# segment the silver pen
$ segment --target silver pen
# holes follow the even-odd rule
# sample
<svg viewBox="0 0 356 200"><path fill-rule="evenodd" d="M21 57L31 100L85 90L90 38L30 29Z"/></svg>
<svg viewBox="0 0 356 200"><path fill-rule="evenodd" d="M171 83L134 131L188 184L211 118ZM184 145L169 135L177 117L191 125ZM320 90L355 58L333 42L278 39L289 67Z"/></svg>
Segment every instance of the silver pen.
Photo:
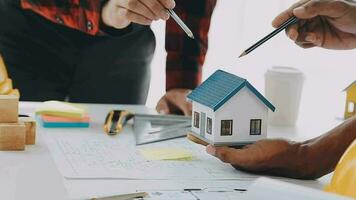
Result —
<svg viewBox="0 0 356 200"><path fill-rule="evenodd" d="M194 39L194 36L192 32L187 26L179 17L172 9L167 9L167 12L176 22L184 31L190 38Z"/></svg>

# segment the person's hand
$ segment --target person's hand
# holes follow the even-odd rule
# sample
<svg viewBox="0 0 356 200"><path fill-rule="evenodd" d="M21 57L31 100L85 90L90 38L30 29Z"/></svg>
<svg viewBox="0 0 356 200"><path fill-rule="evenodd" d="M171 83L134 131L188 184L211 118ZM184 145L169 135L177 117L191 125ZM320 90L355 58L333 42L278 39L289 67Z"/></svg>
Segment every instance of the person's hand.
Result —
<svg viewBox="0 0 356 200"><path fill-rule="evenodd" d="M104 24L108 26L120 29L127 27L131 22L143 25L149 25L155 20L161 19L165 20L169 19L169 16L165 9L173 9L175 6L175 0L109 0L103 7L101 16Z"/></svg>
<svg viewBox="0 0 356 200"><path fill-rule="evenodd" d="M217 157L224 162L230 164L237 169L250 172L257 173L295 178L316 178L311 175L313 171L310 170L311 166L305 165L306 161L304 153L305 153L305 149L301 148L300 144L298 143L277 139L267 139L256 142L255 144L248 145L241 149L238 149L226 147L215 147L211 145L207 146L206 151L210 154Z"/></svg>
<svg viewBox="0 0 356 200"><path fill-rule="evenodd" d="M191 91L192 90L184 89L174 89L170 90L161 98L156 107L157 112L161 113L162 114L183 114L186 116L191 116L192 114L192 105L191 103L187 101L187 96Z"/></svg>
<svg viewBox="0 0 356 200"><path fill-rule="evenodd" d="M309 48L317 46L328 49L351 49L356 48L356 3L348 0L302 0L295 4L287 10L283 12L273 20L272 25L276 28L293 15L300 19L301 19L297 24L290 26L287 30L287 35L298 45L304 48Z"/></svg>

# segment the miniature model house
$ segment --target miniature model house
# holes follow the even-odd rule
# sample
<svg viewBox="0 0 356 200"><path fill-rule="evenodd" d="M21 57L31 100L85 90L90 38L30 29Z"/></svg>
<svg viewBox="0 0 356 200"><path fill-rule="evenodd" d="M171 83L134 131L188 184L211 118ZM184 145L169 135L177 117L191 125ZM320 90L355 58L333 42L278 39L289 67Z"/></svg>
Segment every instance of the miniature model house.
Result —
<svg viewBox="0 0 356 200"><path fill-rule="evenodd" d="M356 115L356 81L355 81L349 85L344 91L346 91L346 103L344 117L346 119L354 115Z"/></svg>
<svg viewBox="0 0 356 200"><path fill-rule="evenodd" d="M267 131L268 109L275 110L274 106L250 84L247 80L221 70L218 70L197 88L188 95L188 99L192 101L193 106L192 129L192 134L201 139L213 145L242 145L254 142L267 136Z"/></svg>

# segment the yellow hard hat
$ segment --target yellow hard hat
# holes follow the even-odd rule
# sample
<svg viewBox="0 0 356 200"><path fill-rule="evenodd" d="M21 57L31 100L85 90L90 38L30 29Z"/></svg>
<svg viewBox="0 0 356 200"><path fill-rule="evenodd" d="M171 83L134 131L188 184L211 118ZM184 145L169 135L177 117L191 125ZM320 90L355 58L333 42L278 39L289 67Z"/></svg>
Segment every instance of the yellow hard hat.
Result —
<svg viewBox="0 0 356 200"><path fill-rule="evenodd" d="M330 184L326 186L325 191L356 198L356 140L354 140L354 141L346 151L340 160L337 166L333 176Z"/></svg>
<svg viewBox="0 0 356 200"><path fill-rule="evenodd" d="M18 89L14 89L13 86L12 81L8 76L7 70L3 59L2 58L0 54L0 95L14 95L19 97L20 95L20 93Z"/></svg>
<svg viewBox="0 0 356 200"><path fill-rule="evenodd" d="M5 64L0 54L0 84L4 82L8 77L7 71L5 65Z"/></svg>

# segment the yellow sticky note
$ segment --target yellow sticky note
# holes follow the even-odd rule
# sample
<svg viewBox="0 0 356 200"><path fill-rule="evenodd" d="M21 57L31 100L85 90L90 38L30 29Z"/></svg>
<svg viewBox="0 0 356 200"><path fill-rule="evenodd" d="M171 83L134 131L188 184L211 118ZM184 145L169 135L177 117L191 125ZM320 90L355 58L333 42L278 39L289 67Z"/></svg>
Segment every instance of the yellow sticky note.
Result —
<svg viewBox="0 0 356 200"><path fill-rule="evenodd" d="M86 113L85 109L82 108L76 105L69 103L57 101L49 101L45 102L37 109L36 114L45 115L56 116L74 118L80 118L84 117L85 113Z"/></svg>
<svg viewBox="0 0 356 200"><path fill-rule="evenodd" d="M192 153L184 149L178 148L162 147L164 148L151 148L141 149L139 150L142 155L148 160L191 160L193 157Z"/></svg>

